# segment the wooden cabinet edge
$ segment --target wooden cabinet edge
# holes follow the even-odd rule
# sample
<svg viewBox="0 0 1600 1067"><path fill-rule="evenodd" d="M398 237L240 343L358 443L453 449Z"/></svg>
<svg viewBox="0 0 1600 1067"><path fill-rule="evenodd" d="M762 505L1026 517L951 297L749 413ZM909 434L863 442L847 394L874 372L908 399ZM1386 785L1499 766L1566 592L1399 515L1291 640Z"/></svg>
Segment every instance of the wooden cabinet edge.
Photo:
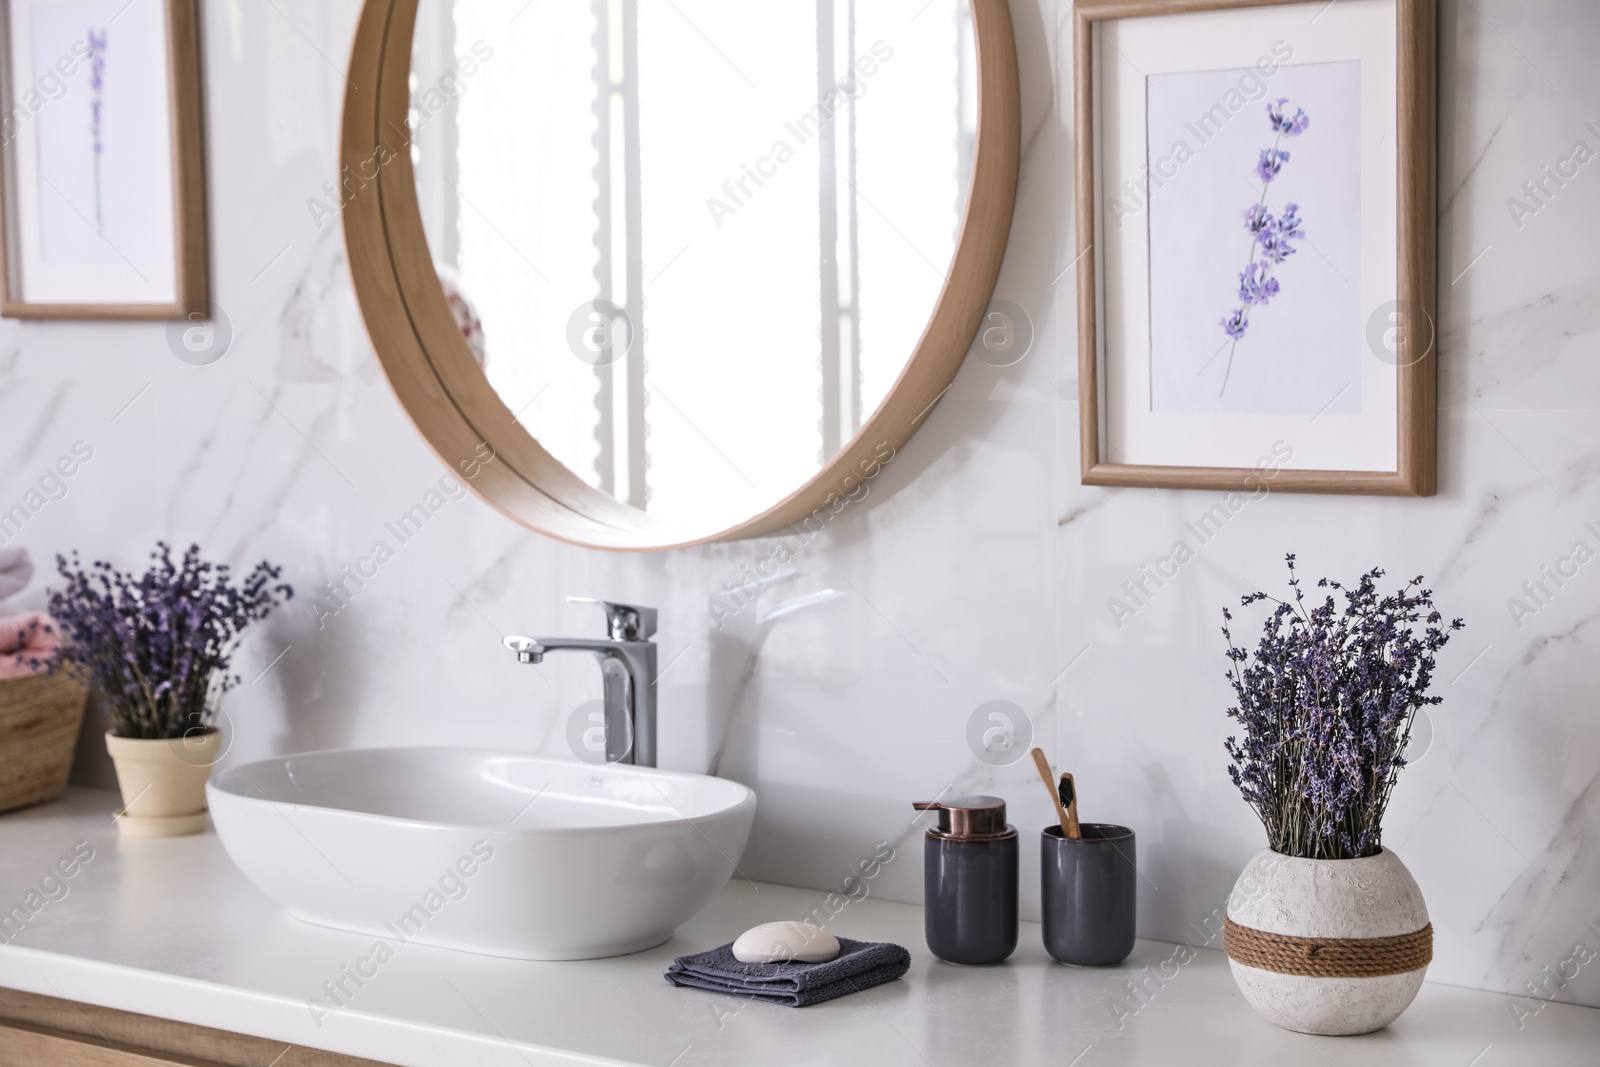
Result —
<svg viewBox="0 0 1600 1067"><path fill-rule="evenodd" d="M0 988L0 1067L266 1067L390 1067L379 1062L228 1031L9 989Z"/></svg>
<svg viewBox="0 0 1600 1067"><path fill-rule="evenodd" d="M159 1067L221 1067L210 1062L185 1057L179 1058L135 1047L115 1045L106 1040L78 1034L70 1034L7 1020L0 1020L0 1067Z"/></svg>

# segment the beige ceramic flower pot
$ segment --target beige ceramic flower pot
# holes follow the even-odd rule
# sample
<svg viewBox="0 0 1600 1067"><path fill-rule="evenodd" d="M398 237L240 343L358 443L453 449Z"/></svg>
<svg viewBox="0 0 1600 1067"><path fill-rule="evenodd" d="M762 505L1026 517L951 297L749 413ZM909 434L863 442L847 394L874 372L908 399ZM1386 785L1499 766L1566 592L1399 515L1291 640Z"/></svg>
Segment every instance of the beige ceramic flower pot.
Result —
<svg viewBox="0 0 1600 1067"><path fill-rule="evenodd" d="M200 832L206 825L205 787L213 765L222 754L222 733L213 729L182 738L162 739L137 739L120 737L108 732L106 738L107 748L115 766L125 809L116 818L122 832L135 836L173 836Z"/></svg>

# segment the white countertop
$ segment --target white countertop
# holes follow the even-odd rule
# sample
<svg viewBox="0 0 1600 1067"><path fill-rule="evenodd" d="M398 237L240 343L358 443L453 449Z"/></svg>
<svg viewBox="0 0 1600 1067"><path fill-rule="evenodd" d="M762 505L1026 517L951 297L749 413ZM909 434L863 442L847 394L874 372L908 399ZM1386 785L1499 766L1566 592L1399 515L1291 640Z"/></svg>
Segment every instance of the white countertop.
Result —
<svg viewBox="0 0 1600 1067"><path fill-rule="evenodd" d="M658 949L616 959L545 963L489 958L411 944L401 946L341 1011L316 1022L306 1002L342 969L370 952L373 938L300 924L253 888L232 866L214 833L165 840L121 838L111 822L115 794L75 788L59 803L0 817L0 909L9 910L82 840L95 854L0 952L0 985L414 1067L460 1064L512 1067L561 1063L669 1065L750 1064L1044 1064L1277 1064L1591 1067L1600 1061L1600 1011L1551 1003L1519 1022L1510 997L1428 983L1407 1013L1385 1031L1363 1038L1315 1038L1283 1031L1260 1019L1238 995L1221 952L1205 949L1177 968L1172 945L1144 940L1121 968L1081 969L1057 965L1044 953L1037 925L1023 923L1019 948L1006 965L964 969L940 963L925 950L920 907L868 899L845 907L828 929L858 939L895 941L910 948L914 962L906 979L815 1007L792 1009L670 987L661 976L673 957L722 944L758 922L803 916L823 901L823 892L733 880L707 909Z"/></svg>

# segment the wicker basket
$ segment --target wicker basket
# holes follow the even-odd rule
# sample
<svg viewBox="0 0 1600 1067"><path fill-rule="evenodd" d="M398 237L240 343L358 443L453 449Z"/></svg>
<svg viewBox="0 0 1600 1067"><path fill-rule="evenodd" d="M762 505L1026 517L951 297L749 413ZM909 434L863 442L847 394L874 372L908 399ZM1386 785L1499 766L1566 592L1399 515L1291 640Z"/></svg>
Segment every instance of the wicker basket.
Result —
<svg viewBox="0 0 1600 1067"><path fill-rule="evenodd" d="M86 690L78 681L65 674L39 675L0 681L0 812L55 799L64 791L73 760L74 749L86 702Z"/></svg>

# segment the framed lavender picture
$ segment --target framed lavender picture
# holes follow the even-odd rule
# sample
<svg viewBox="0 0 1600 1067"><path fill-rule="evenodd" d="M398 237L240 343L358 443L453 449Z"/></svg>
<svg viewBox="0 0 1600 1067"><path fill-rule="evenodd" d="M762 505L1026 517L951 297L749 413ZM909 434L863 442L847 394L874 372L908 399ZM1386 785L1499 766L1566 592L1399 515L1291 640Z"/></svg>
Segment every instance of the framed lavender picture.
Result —
<svg viewBox="0 0 1600 1067"><path fill-rule="evenodd" d="M1087 0L1075 8L1074 109L1082 481L1111 486L1432 495L1435 485L1435 0L1348 0L1284 3L1273 0Z"/></svg>
<svg viewBox="0 0 1600 1067"><path fill-rule="evenodd" d="M0 77L0 229L5 250L0 265L0 315L36 319L198 319L206 316L207 279L197 0L0 0L0 30L5 61Z"/></svg>

